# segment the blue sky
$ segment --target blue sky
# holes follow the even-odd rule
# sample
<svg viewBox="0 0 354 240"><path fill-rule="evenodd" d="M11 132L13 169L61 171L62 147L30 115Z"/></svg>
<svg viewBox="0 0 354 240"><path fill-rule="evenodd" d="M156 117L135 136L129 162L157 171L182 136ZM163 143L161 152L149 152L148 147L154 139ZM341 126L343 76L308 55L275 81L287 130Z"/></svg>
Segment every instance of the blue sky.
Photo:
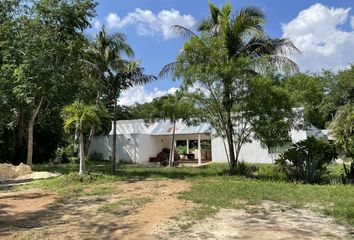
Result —
<svg viewBox="0 0 354 240"><path fill-rule="evenodd" d="M253 5L259 7L265 12L267 19L265 27L267 33L273 37L289 37L302 51L302 55L296 59L302 70L318 71L324 68L339 70L354 62L354 0L329 0L325 1L299 0L233 0L232 5L235 11L244 6ZM103 25L107 26L110 32L118 31L125 34L130 45L134 48L135 58L140 60L147 73L157 74L164 65L174 60L184 40L173 35L169 30L169 24L180 24L193 29L194 24L208 15L208 0L202 0L100 0L97 9L97 16L89 33L91 35L98 31L99 27ZM169 79L163 79L145 86L132 89L124 93L120 102L129 105L136 101L141 102L150 101L153 97L160 96L169 92L173 92L174 88L179 86L180 82L174 82ZM214 0L215 5L221 6L226 1Z"/></svg>

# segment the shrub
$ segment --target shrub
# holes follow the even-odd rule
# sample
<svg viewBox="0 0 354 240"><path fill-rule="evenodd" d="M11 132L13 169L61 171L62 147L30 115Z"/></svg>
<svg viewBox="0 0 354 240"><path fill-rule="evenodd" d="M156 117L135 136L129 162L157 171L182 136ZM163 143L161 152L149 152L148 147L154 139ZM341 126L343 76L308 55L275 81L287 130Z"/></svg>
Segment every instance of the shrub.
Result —
<svg viewBox="0 0 354 240"><path fill-rule="evenodd" d="M249 177L253 177L255 172L259 171L259 167L255 165L244 163L246 162L242 161L237 164L236 173L238 175Z"/></svg>
<svg viewBox="0 0 354 240"><path fill-rule="evenodd" d="M347 184L349 183L353 184L354 182L354 162L353 160L348 168L344 162L343 165L343 169L344 173L341 174L343 184Z"/></svg>
<svg viewBox="0 0 354 240"><path fill-rule="evenodd" d="M307 183L320 183L323 175L328 173L327 169L327 165L337 156L334 146L326 141L318 140L313 137L307 139L299 142L292 145L292 147L283 154L276 161L277 168L284 173L289 181L299 181Z"/></svg>
<svg viewBox="0 0 354 240"><path fill-rule="evenodd" d="M65 148L59 148L61 147L57 148L56 152L55 153L55 157L53 161L54 164L68 163L69 161L69 157L67 153Z"/></svg>

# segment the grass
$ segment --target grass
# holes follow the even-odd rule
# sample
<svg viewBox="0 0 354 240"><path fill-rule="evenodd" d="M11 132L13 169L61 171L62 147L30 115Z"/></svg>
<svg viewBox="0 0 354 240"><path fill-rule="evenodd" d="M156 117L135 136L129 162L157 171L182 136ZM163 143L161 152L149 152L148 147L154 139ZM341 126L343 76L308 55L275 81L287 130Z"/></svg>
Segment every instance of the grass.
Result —
<svg viewBox="0 0 354 240"><path fill-rule="evenodd" d="M354 187L347 185L317 185L297 184L281 182L274 182L259 180L253 180L240 177L218 177L220 178L205 179L202 181L198 180L192 187L191 190L182 194L183 198L199 203L210 208L227 208L235 204L235 199L240 199L245 200L251 204L258 204L263 200L267 200L285 203L295 207L303 207L308 206L334 217L339 221L344 221L354 226Z"/></svg>
<svg viewBox="0 0 354 240"><path fill-rule="evenodd" d="M329 166L330 174L324 178L326 184L320 185L314 185L286 182L283 174L274 172L274 165L268 164L257 164L260 170L256 172L256 178L249 178L237 176L229 176L227 172L228 168L227 164L213 164L196 168L186 167L175 168L161 167L151 167L135 165L118 165L116 176L110 174L110 163L101 163L88 162L87 168L91 174L80 180L77 174L71 173L79 168L76 164L51 165L45 164L35 166L33 170L58 172L62 173L62 177L34 182L26 187L39 187L58 192L60 201L83 195L99 195L110 194L114 189L108 185L113 182L122 180L154 178L186 179L192 182L192 186L190 190L181 194L182 198L198 203L202 206L189 214L195 219L201 219L216 212L219 208L242 207L238 202L246 201L247 204L258 204L264 200L268 200L285 203L293 207L311 207L333 217L339 221L343 221L354 226L354 185L328 184L339 181L342 166L334 165ZM118 202L106 207L111 210L126 203ZM336 178L338 181L331 181Z"/></svg>
<svg viewBox="0 0 354 240"><path fill-rule="evenodd" d="M115 214L119 214L121 211L123 207L128 206L134 209L146 204L147 203L152 201L152 198L144 197L133 197L135 198L130 198L124 199L111 203L104 204L103 206L99 208L99 211L102 211L108 213Z"/></svg>
<svg viewBox="0 0 354 240"><path fill-rule="evenodd" d="M163 178L178 179L197 178L215 176L223 175L227 175L228 168L228 164L214 164L200 167L196 168L190 167L180 167L176 168L164 167L149 166L141 165L125 164L121 164L117 166L116 174L113 177L111 174L111 167L110 163L104 162L92 162L88 161L86 165L86 170L90 173L100 173L108 177L109 176L117 180L124 180L137 179L135 180L150 178ZM36 171L42 171L57 172L63 174L67 174L78 171L78 164L69 163L69 164L54 165L52 164L42 164L34 165L33 170Z"/></svg>

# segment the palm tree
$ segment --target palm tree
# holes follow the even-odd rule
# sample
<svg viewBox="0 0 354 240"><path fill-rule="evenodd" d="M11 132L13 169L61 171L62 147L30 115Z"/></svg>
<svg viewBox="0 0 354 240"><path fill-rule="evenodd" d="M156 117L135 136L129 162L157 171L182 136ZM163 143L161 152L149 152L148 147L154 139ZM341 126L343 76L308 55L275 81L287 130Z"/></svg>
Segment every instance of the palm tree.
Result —
<svg viewBox="0 0 354 240"><path fill-rule="evenodd" d="M232 7L230 3L226 3L221 9L217 8L213 3L209 3L210 15L200 23L197 29L202 36L206 36L210 39L215 38L219 39L223 43L223 47L227 50L228 60L233 61L246 57L251 60L251 65L249 69L243 70L249 74L259 74L265 68L271 66L275 66L279 68L286 66L294 71L300 70L294 61L285 56L292 53L300 53L290 40L283 38L271 38L264 33L263 26L265 22L265 17L262 11L255 7L246 7L239 10L233 15L231 15ZM227 140L229 151L229 157L231 165L231 172L235 172L237 161L234 144L234 124L232 121L232 110L234 106L236 96L232 89L234 77L225 75L222 80L223 97L222 106L226 113L225 119L222 119L225 129L225 135ZM183 26L176 25L171 27L178 33L192 40L196 40L206 47L208 47L208 43L204 42L199 36ZM161 69L159 76L162 77L174 73L177 66L177 62L168 64ZM180 54L184 54L182 50Z"/></svg>
<svg viewBox="0 0 354 240"><path fill-rule="evenodd" d="M79 173L80 175L84 174L85 170L85 165L84 142L84 134L83 132L86 127L93 126L99 127L101 123L99 116L99 109L94 105L86 105L82 102L76 101L73 103L63 108L61 115L64 121L64 131L68 133L74 128L77 128L79 133L79 152L80 162Z"/></svg>
<svg viewBox="0 0 354 240"><path fill-rule="evenodd" d="M126 42L126 37L121 33L108 34L104 25L97 35L95 41L87 48L86 53L86 58L82 60L83 64L85 68L89 73L96 81L98 91L97 89L96 105L100 104L102 89L106 84L108 76L112 73L112 64L122 59L121 57L122 53L128 57L132 57L134 53L132 49ZM92 126L91 129L88 142L87 147L85 152L88 152L89 147L91 143L94 133L94 126Z"/></svg>
<svg viewBox="0 0 354 240"><path fill-rule="evenodd" d="M354 162L354 103L347 103L347 104L339 108L336 114L335 118L332 122L329 127L335 139L335 141L338 146L343 152L346 157L352 158L353 162Z"/></svg>
<svg viewBox="0 0 354 240"><path fill-rule="evenodd" d="M112 71L110 75L107 79L106 83L110 90L110 96L113 102L113 128L112 151L112 173L115 174L116 164L116 139L117 135L116 130L117 108L117 100L122 92L132 87L148 83L157 79L154 75L146 75L143 68L140 65L140 61L130 61L118 59L111 65Z"/></svg>

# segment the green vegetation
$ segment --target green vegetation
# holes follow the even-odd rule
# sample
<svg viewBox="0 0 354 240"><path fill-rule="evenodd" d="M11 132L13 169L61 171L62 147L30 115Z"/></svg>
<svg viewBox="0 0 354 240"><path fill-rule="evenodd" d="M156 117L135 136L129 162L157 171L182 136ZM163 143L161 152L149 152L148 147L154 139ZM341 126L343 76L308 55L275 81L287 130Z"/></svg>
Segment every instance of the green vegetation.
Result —
<svg viewBox="0 0 354 240"><path fill-rule="evenodd" d="M342 156L349 159L354 160L354 103L347 103L347 104L339 108L335 117L333 121L330 126L331 131L335 139L335 141Z"/></svg>
<svg viewBox="0 0 354 240"><path fill-rule="evenodd" d="M277 85L272 78L265 76L264 71L269 68L280 70L285 68L297 71L299 67L285 55L299 52L290 40L281 38L271 38L264 31L265 16L261 9L249 6L233 12L232 5L228 2L220 8L209 1L209 15L198 25L198 35L180 25L174 26L175 30L188 38L177 58L177 62L165 66L161 71L160 76L172 72L175 78L182 78L185 89L189 87L200 86L194 95L193 100L213 126L219 136L224 137L228 150L228 161L230 165L230 173L236 174L240 151L244 143L250 141L251 132L264 144L269 147L280 145L289 139L290 122L285 119L291 119L291 105L286 91Z"/></svg>
<svg viewBox="0 0 354 240"><path fill-rule="evenodd" d="M327 214L334 217L338 220L343 220L354 226L354 191L353 187L346 185L318 185L296 184L281 182L277 182L254 180L238 177L221 177L223 178L200 179L193 185L191 190L182 195L183 198L202 204L205 208L202 210L213 208L228 208L237 205L237 199L242 200L247 200L247 203L254 204L258 204L263 200L268 200L285 203L295 207L309 207Z"/></svg>
<svg viewBox="0 0 354 240"><path fill-rule="evenodd" d="M172 137L170 147L170 152L168 160L168 165L172 167L173 162L177 160L175 145L175 139L176 123L180 118L183 121L189 121L192 119L197 117L197 112L196 112L194 103L188 98L188 94L183 91L176 91L175 94L171 94L155 99L147 106L151 106L145 109L147 120L154 121L160 119L165 119L170 121L173 125L172 130Z"/></svg>
<svg viewBox="0 0 354 240"><path fill-rule="evenodd" d="M28 184L26 188L38 187L47 189L58 193L60 201L69 201L73 198L85 195L104 195L118 193L113 186L115 182L129 179L142 180L149 178L160 179L185 179L192 182L191 189L181 194L182 198L201 204L198 208L188 214L191 219L199 219L214 213L220 208L244 208L248 204L258 204L264 200L268 200L285 203L293 207L309 207L334 217L338 220L354 225L354 188L350 185L341 185L342 166L333 164L328 167L329 173L324 179L325 184L319 185L314 185L294 183L288 183L284 174L276 172L276 165L266 164L255 164L258 170L251 177L229 176L227 164L212 164L196 168L186 167L171 168L167 167L150 167L126 164L119 165L116 175L111 175L110 163L88 162L87 169L90 173L83 177L71 172L77 169L78 165L74 163L58 165L41 164L34 166L34 170L62 172L62 176L56 178L38 181ZM118 202L107 207L107 211L112 212L128 202ZM136 201L144 204L147 202L140 199Z"/></svg>
<svg viewBox="0 0 354 240"><path fill-rule="evenodd" d="M152 199L147 197L135 197L131 198L124 199L111 203L109 203L105 204L98 210L113 214L119 214L121 211L123 207L127 206L131 208L136 208L145 204L152 201Z"/></svg>
<svg viewBox="0 0 354 240"><path fill-rule="evenodd" d="M79 152L80 162L79 173L80 175L84 174L85 170L84 134L84 128L91 125L96 127L96 128L100 127L101 123L100 119L101 115L109 115L104 108L100 108L94 105L86 105L82 102L76 101L74 103L63 108L61 115L64 121L64 128L65 132L70 133L71 130L74 129L76 130L79 137ZM76 131L74 135L76 136Z"/></svg>
<svg viewBox="0 0 354 240"><path fill-rule="evenodd" d="M172 28L185 36L187 40L174 63L165 66L159 75L171 74L183 82L181 89L174 94L155 99L151 103L129 107L118 106L118 99L124 90L153 81L157 78L146 74L140 62L132 59L134 50L128 44L124 35L116 32L108 33L103 27L92 42L85 34L96 14L96 3L92 0L69 0L61 1L33 0L3 0L0 4L0 126L0 162L35 164L33 170L61 172L61 177L33 182L23 187L28 188L39 187L58 193L58 200L66 202L81 196L98 196L118 193L114 183L124 180L143 180L149 178L185 179L192 182L192 188L180 196L200 204L197 210L191 213L192 218L201 218L213 213L222 207L242 207L243 202L257 204L264 200L283 202L295 207L310 207L354 225L354 186L340 184L354 182L354 162L349 166L328 165L334 154L327 143L320 143L311 139L296 144L279 159L280 170L273 165L242 163L238 158L242 145L252 140L251 135L270 148L287 143L290 139L289 133L295 118L292 107L304 107L305 121L304 127L312 125L322 128L329 126L335 138L338 153L348 158L353 158L354 148L353 128L354 80L354 65L337 73L326 71L319 73L299 73L298 65L285 56L298 51L290 40L270 38L264 30L265 17L263 12L255 7L245 7L233 13L231 3L226 3L220 8L209 1L210 15L199 24L195 33L179 25ZM175 150L173 144L176 121L181 118L187 121L196 118L210 122L218 135L224 139L229 151L228 164L213 164L196 168L181 167L177 168L140 166L120 163L116 170L116 119L121 118L169 119L174 125L170 160L171 164ZM107 133L113 120L112 162L86 161L93 134ZM133 198L106 204L101 211L117 213L120 208L128 205L139 206L151 200L146 198ZM74 161L60 165L46 164L56 157ZM80 139L80 169L77 175L77 143L75 136ZM103 158L98 154L92 154L90 160ZM289 181L321 184L313 185L288 182ZM108 109L110 114L100 114L102 109ZM197 89L192 93L185 93L190 88ZM180 147L179 151L185 153L185 147Z"/></svg>
<svg viewBox="0 0 354 240"><path fill-rule="evenodd" d="M282 154L280 158L275 161L280 170L285 173L289 181L301 181L307 183L321 183L323 175L327 173L327 166L336 158L337 154L334 146L330 144L326 141L318 140L314 137L310 137L305 140L292 144L292 147Z"/></svg>

